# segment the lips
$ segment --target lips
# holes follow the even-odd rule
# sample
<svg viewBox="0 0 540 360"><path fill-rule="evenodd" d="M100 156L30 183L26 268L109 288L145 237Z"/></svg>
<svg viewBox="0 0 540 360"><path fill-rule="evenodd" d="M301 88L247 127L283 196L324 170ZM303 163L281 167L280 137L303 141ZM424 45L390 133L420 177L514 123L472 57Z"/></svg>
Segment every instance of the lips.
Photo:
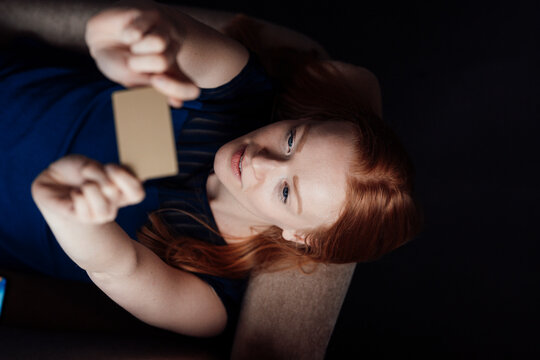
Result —
<svg viewBox="0 0 540 360"><path fill-rule="evenodd" d="M231 168L234 175L241 181L241 174L240 163L244 154L246 147L244 144L240 149L239 149L232 155L231 162Z"/></svg>

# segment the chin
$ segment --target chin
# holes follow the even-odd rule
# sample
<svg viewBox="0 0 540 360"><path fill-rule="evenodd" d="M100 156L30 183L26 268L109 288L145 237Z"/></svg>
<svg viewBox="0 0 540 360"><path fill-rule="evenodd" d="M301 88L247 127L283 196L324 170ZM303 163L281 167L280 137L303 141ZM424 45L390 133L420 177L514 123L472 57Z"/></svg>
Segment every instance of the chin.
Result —
<svg viewBox="0 0 540 360"><path fill-rule="evenodd" d="M223 178L224 172L227 169L224 169L224 165L227 164L226 148L228 144L225 144L219 148L214 157L214 161L213 166L214 172L219 179L223 182Z"/></svg>
<svg viewBox="0 0 540 360"><path fill-rule="evenodd" d="M231 191L234 186L236 179L234 175L231 170L231 160L235 147L234 142L230 142L220 147L216 153L214 159L214 172L222 184Z"/></svg>

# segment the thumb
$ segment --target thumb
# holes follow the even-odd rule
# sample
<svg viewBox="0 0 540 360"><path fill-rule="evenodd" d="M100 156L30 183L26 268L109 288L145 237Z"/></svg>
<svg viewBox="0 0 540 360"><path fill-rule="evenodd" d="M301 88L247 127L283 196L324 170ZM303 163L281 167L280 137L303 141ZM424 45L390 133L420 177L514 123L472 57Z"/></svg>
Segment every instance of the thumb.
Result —
<svg viewBox="0 0 540 360"><path fill-rule="evenodd" d="M115 8L107 9L101 12L89 19L86 25L85 37L87 44L93 44L105 42L108 43L112 41L111 36L117 40L115 41L121 41L123 32L131 23L141 15L141 10L132 8L117 7Z"/></svg>
<svg viewBox="0 0 540 360"><path fill-rule="evenodd" d="M130 54L127 49L111 48L104 48L96 51L96 64L102 73L111 80L117 82L126 87L148 85L150 82L150 76L147 74L135 72L130 69L127 64Z"/></svg>
<svg viewBox="0 0 540 360"><path fill-rule="evenodd" d="M122 167L112 164L106 164L105 170L109 178L118 188L122 194L119 204L120 207L139 203L145 198L145 190L140 180L134 175Z"/></svg>

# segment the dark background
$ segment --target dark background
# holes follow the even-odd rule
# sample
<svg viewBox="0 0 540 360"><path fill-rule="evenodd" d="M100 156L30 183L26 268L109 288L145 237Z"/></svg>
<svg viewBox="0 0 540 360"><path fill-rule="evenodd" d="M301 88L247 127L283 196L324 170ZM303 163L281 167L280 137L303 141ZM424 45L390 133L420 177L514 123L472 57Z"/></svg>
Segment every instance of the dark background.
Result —
<svg viewBox="0 0 540 360"><path fill-rule="evenodd" d="M413 159L417 170L417 189L425 210L426 222L424 232L411 243L377 262L358 266L328 349L327 358L384 358L429 356L433 358L528 358L540 355L539 334L539 234L535 220L540 219L538 183L538 132L540 84L539 70L539 2L522 3L514 1L452 2L444 6L437 1L314 1L276 1L258 2L236 1L190 1L182 3L242 12L285 25L305 33L322 43L334 58L367 67L377 75L381 83L384 117L401 136Z"/></svg>

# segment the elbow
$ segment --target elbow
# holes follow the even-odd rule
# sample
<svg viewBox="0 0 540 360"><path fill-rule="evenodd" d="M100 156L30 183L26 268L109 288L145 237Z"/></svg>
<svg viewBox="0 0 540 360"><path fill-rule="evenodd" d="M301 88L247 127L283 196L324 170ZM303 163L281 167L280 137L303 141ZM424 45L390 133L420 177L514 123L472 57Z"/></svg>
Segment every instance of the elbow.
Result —
<svg viewBox="0 0 540 360"><path fill-rule="evenodd" d="M181 335L185 335L200 338L212 338L221 335L225 331L227 324L227 316L226 314L223 316L216 317L213 319L199 322L199 325L186 326L183 323L181 326L177 326L163 327L165 329L176 333ZM155 326L159 327L159 324L155 324Z"/></svg>
<svg viewBox="0 0 540 360"><path fill-rule="evenodd" d="M124 247L121 254L117 255L113 254L103 262L104 266L97 266L91 269L87 268L85 270L93 282L97 284L105 284L114 282L131 277L136 273L139 266L139 257L134 246L127 251Z"/></svg>

